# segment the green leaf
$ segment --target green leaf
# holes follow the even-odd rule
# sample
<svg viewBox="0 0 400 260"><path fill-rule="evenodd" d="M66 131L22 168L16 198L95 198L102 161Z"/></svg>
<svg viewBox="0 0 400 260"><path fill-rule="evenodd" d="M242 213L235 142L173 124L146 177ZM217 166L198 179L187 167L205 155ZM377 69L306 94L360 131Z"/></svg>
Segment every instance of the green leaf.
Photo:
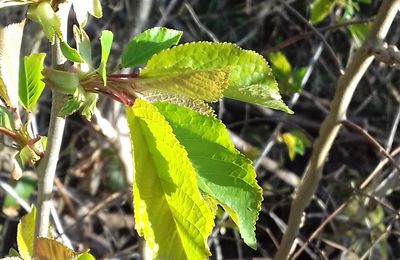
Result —
<svg viewBox="0 0 400 260"><path fill-rule="evenodd" d="M225 208L227 212L238 225L242 236L246 244L256 250L255 226L261 206L262 196L262 190L258 185L255 178L256 176L251 161L246 158L235 149L222 122L214 117L208 117L182 107L176 105L163 102L153 103L171 126L176 137L185 148L191 161L197 172L197 176L198 184L202 191L214 198Z"/></svg>
<svg viewBox="0 0 400 260"><path fill-rule="evenodd" d="M199 99L211 102L217 101L219 99L223 96L223 91L228 87L229 73L227 69L203 69L205 70L200 70L178 73L168 75L164 75L156 77L146 78L146 77L133 80L134 88L139 92L143 90L156 90L164 92L186 96L193 99Z"/></svg>
<svg viewBox="0 0 400 260"><path fill-rule="evenodd" d="M13 248L10 248L8 255L8 257L18 257L20 260L19 256L20 258L20 256L17 250Z"/></svg>
<svg viewBox="0 0 400 260"><path fill-rule="evenodd" d="M268 54L268 58L271 64L271 66L275 76L279 79L282 77L288 77L292 71L292 68L290 63L282 52L274 52Z"/></svg>
<svg viewBox="0 0 400 260"><path fill-rule="evenodd" d="M371 25L367 23L365 24L357 24L349 25L348 28L349 32L350 32L352 37L354 40L355 46L358 48L360 48L365 40L368 34L370 26Z"/></svg>
<svg viewBox="0 0 400 260"><path fill-rule="evenodd" d="M77 47L77 49L80 55L84 61L85 62L84 64L80 64L80 67L81 71L86 72L93 71L94 69L92 58L91 45L90 40L88 36L84 30L74 25L73 29L75 40Z"/></svg>
<svg viewBox="0 0 400 260"><path fill-rule="evenodd" d="M122 65L124 68L137 66L145 64L151 57L152 55L170 47L177 44L182 36L182 32L162 27L156 27L147 30L134 37L125 47L122 53Z"/></svg>
<svg viewBox="0 0 400 260"><path fill-rule="evenodd" d="M336 0L314 0L312 4L311 3L311 8L310 12L311 12L310 21L313 25L314 24L318 23L325 19L326 16L330 13L336 2Z"/></svg>
<svg viewBox="0 0 400 260"><path fill-rule="evenodd" d="M8 129L13 131L15 130L15 126L14 117L11 111L8 109L2 106L0 106L0 127Z"/></svg>
<svg viewBox="0 0 400 260"><path fill-rule="evenodd" d="M95 257L89 253L88 252L84 252L86 253L81 253L83 254L79 255L78 259L77 257L76 260L95 260Z"/></svg>
<svg viewBox="0 0 400 260"><path fill-rule="evenodd" d="M60 44L60 48L65 58L73 62L80 63L84 62L83 58L80 55L77 50L69 46L67 42L61 41Z"/></svg>
<svg viewBox="0 0 400 260"><path fill-rule="evenodd" d="M34 235L35 219L36 213L36 209L33 205L31 212L26 215L22 217L18 225L17 232L17 242L19 253L22 258L22 259L27 260L32 259Z"/></svg>
<svg viewBox="0 0 400 260"><path fill-rule="evenodd" d="M42 92L45 85L43 81L40 81L43 77L41 73L43 66L45 55L44 53L38 53L37 54L33 54L24 57L23 62L21 62L21 66L19 74L19 99L24 108L28 110L31 110L37 102Z"/></svg>
<svg viewBox="0 0 400 260"><path fill-rule="evenodd" d="M287 132L280 135L280 139L284 142L288 150L289 157L292 161L295 159L296 155L304 155L305 149L305 148L310 146L311 142L308 137L305 136L302 132L298 131L294 130L296 131Z"/></svg>
<svg viewBox="0 0 400 260"><path fill-rule="evenodd" d="M48 260L52 259L63 260L71 260L75 259L80 255L72 250L61 243L55 240L42 237L35 238L33 252L34 250L35 259L42 260Z"/></svg>
<svg viewBox="0 0 400 260"><path fill-rule="evenodd" d="M94 112L94 110L96 107L97 102L99 96L97 95L99 94L86 92L85 95L85 100L83 104L82 110L81 112L82 116L86 118L89 122Z"/></svg>
<svg viewBox="0 0 400 260"><path fill-rule="evenodd" d="M208 204L202 197L197 186L196 173L187 156L185 149L178 141L172 132L171 128L163 117L154 106L137 98L133 107L126 110L131 135L132 149L134 157L135 177L133 190L134 196L135 226L139 234L144 236L150 248L154 253L156 258L163 259L205 259L210 253L205 240L213 228L213 215Z"/></svg>
<svg viewBox="0 0 400 260"><path fill-rule="evenodd" d="M16 24L11 24L5 27L0 29L0 72L1 76L0 83L0 93L1 97L9 107L18 108L18 75L20 67L20 49L23 32L25 23L25 19L21 22Z"/></svg>
<svg viewBox="0 0 400 260"><path fill-rule="evenodd" d="M102 16L102 9L101 5L100 0L84 0L86 1L78 0L74 0L73 3L73 8L75 12L76 16L76 18L80 26L83 27L87 24L87 20L88 14L89 14L97 18L101 18Z"/></svg>
<svg viewBox="0 0 400 260"><path fill-rule="evenodd" d="M106 85L106 78L107 74L106 70L106 66L111 49L113 40L113 34L111 31L103 30L100 38L101 46L101 61L98 70L102 77L104 85Z"/></svg>
<svg viewBox="0 0 400 260"><path fill-rule="evenodd" d="M223 69L229 72L228 88L223 92L226 97L285 111L291 112L282 101L277 84L267 63L262 56L252 51L244 50L233 44L225 43L196 42L177 46L160 52L152 56L147 65L141 72L140 76L144 78L151 78L192 71L200 71L206 69Z"/></svg>
<svg viewBox="0 0 400 260"><path fill-rule="evenodd" d="M60 20L54 11L49 1L42 1L36 4L30 4L27 13L27 17L31 20L40 24L46 36L51 43L55 43L54 42L56 36L60 38L62 37Z"/></svg>

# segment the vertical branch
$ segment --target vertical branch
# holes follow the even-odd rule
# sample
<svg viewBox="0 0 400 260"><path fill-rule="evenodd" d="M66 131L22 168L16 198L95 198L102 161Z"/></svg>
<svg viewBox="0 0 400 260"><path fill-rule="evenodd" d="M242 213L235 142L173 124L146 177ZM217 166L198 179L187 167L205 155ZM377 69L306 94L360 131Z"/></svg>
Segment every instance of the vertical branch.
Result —
<svg viewBox="0 0 400 260"><path fill-rule="evenodd" d="M289 217L288 226L274 259L280 260L287 259L289 255L294 241L299 231L300 222L304 211L311 200L321 178L323 167L328 155L328 153L340 128L340 122L346 118L346 113L356 87L371 63L374 57L370 54L369 45L372 41L379 39L384 39L393 21L400 6L400 0L384 0L367 38L363 45L357 52L345 72L338 80L335 95L331 103L331 110L323 122L319 132L319 136L314 143L311 157L300 184L295 198L292 203Z"/></svg>
<svg viewBox="0 0 400 260"><path fill-rule="evenodd" d="M49 221L52 201L51 198L53 190L54 180L64 129L65 123L65 119L61 117L58 117L58 112L60 111L63 97L61 94L54 90L52 92L52 104L49 127L48 130L48 139L45 154L38 167L38 188L37 209L35 227L35 237L47 237L49 230ZM68 15L71 5L70 1L60 5L58 13L61 24L61 29L65 39L67 34ZM57 39L52 47L52 66L55 67L64 63L65 59L59 48L59 41Z"/></svg>

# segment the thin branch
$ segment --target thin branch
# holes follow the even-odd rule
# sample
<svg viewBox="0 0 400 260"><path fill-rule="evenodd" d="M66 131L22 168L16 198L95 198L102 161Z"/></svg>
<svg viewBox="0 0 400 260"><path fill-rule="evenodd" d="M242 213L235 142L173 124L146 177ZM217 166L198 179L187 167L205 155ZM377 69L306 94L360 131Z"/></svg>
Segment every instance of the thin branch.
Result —
<svg viewBox="0 0 400 260"><path fill-rule="evenodd" d="M321 39L326 48L333 60L336 68L337 74L337 75L341 75L343 74L343 70L338 58L337 58L335 53L330 45L325 38L326 37L316 29L313 25L309 23L309 21L302 16L299 12L283 0L279 0L280 4L281 3L297 17L308 27Z"/></svg>
<svg viewBox="0 0 400 260"><path fill-rule="evenodd" d="M368 45L371 40L384 39L395 17L400 6L400 0L384 0L381 6L367 38L363 45L356 53L353 59L348 66L344 74L338 80L335 95L331 104L331 110L323 122L319 132L319 136L316 140L313 146L313 151L308 166L307 166L295 198L292 203L288 223L288 227L283 237L277 253L274 259L280 260L287 259L289 255L294 241L298 234L302 216L305 209L310 202L312 197L315 192L321 178L323 167L328 156L329 151L340 129L340 122L345 119L347 110L355 90L359 82L373 60L374 57L368 52Z"/></svg>
<svg viewBox="0 0 400 260"><path fill-rule="evenodd" d="M263 55L265 55L270 52L275 52L287 47L301 40L307 39L311 36L316 35L315 31L307 31L291 37L268 49L263 51ZM372 17L367 19L355 20L353 20L344 22L331 25L325 27L319 28L317 30L322 33L322 32L327 31L339 29L343 27L346 27L350 25L366 23L373 21Z"/></svg>
<svg viewBox="0 0 400 260"><path fill-rule="evenodd" d="M51 213L52 203L52 195L55 175L65 124L65 119L58 116L64 96L53 90L52 95L52 104L48 135L48 139L45 154L39 165L37 170L38 176L38 196L36 205L37 209L35 227L35 237L47 237L49 228L49 218ZM67 2L60 5L58 13L61 23L61 29L63 33L63 36L66 40L67 32L68 13L71 6L71 2ZM65 62L65 59L60 50L58 41L52 46L52 59L53 67L57 67Z"/></svg>
<svg viewBox="0 0 400 260"><path fill-rule="evenodd" d="M393 165L400 173L400 167L397 163L395 159L385 150L385 148L380 145L378 141L370 135L367 131L356 124L348 120L343 120L342 123L347 126L350 127L355 130L362 134L368 141L369 142L379 150L379 152L383 154Z"/></svg>

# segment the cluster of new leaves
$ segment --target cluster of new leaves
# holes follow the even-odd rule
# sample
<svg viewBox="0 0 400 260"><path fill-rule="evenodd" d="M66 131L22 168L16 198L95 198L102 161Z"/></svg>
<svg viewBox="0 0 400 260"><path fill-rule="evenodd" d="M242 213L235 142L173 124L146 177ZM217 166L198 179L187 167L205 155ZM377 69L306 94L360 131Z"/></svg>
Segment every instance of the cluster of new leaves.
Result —
<svg viewBox="0 0 400 260"><path fill-rule="evenodd" d="M370 0L313 0L310 7L310 23L315 24L322 22L333 10L336 6L341 12L341 16L337 19L343 21L348 21L353 18L354 18L356 14L360 7L359 4L370 4L373 2ZM347 28L353 39L356 47L361 47L363 41L364 41L369 29L369 23L362 23L360 24L353 24L348 26Z"/></svg>
<svg viewBox="0 0 400 260"><path fill-rule="evenodd" d="M257 184L251 161L247 159L235 149L228 136L225 126L216 118L207 103L217 101L223 96L289 112L291 112L281 100L277 84L266 61L255 52L242 49L233 44L200 42L177 45L182 33L177 31L164 28L152 28L138 35L123 50L121 67L131 68L135 66L144 65L138 75L106 73L105 64L111 47L110 42L111 36L101 37L102 53L99 69L84 72L77 67L75 72L64 72L52 70L45 70L45 81L53 87L70 95L77 89L82 89L87 92L97 92L107 94L127 105L127 119L130 128L135 172L133 188L134 196L135 224L139 233L144 236L155 255L162 258L183 259L201 259L210 254L206 241L212 229L218 204L227 212L238 226L245 243L251 247L256 249L256 242L254 230L262 198L261 188ZM70 80L59 80L69 75ZM78 52L83 58L83 54L79 49L78 41ZM72 85L64 84L73 81ZM71 100L76 100L73 95Z"/></svg>
<svg viewBox="0 0 400 260"><path fill-rule="evenodd" d="M93 64L90 40L83 28L87 20L86 15L102 16L99 1L93 0L84 4L72 1L80 25L73 28L77 48L73 49L62 40L59 20L54 11L62 1L4 1L0 3L29 4L28 18L41 24L50 42L58 37L63 55L75 64L67 71L45 69L40 73L44 55L40 54L25 58L19 74L24 76L19 85L26 87L19 91L20 100L27 111L35 104L43 87L41 80L54 89L67 96L60 115L67 116L79 110L85 118L90 119L100 93L107 95L127 105L126 113L130 129L135 171L133 190L136 230L144 236L156 257L176 259L202 259L210 254L206 241L212 229L217 208L221 206L237 225L245 243L256 249L255 227L262 200L261 189L258 185L252 163L235 149L222 122L216 119L211 108L206 102L214 102L223 97L239 100L291 113L290 109L282 102L277 84L270 68L262 56L252 51L244 50L233 44L200 42L177 45L183 32L162 28L150 29L133 38L123 50L120 68L145 67L137 73L127 74L107 73L107 61L112 47L113 33L103 30L101 37L101 61L96 69ZM40 255L44 247L64 255L62 259L77 258L72 251L55 249L63 247L45 239L38 239L35 244L43 245L38 249L27 250Z"/></svg>

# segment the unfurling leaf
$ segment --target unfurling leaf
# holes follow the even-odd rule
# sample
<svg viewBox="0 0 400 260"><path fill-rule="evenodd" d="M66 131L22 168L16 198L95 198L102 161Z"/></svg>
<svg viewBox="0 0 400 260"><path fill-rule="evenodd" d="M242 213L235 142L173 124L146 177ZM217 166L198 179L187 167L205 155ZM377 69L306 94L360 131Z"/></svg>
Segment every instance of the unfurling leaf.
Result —
<svg viewBox="0 0 400 260"><path fill-rule="evenodd" d="M34 207L33 206L31 212L26 215L22 217L18 225L17 232L17 242L19 253L23 260L24 259L32 259L34 235L35 220L36 212L36 208Z"/></svg>
<svg viewBox="0 0 400 260"><path fill-rule="evenodd" d="M152 55L172 46L177 44L182 36L182 32L162 27L154 27L143 32L133 38L125 47L122 54L122 66L126 68L140 65L144 65L151 57Z"/></svg>
<svg viewBox="0 0 400 260"><path fill-rule="evenodd" d="M135 170L135 177L133 190L134 194L135 226L139 234L144 236L150 248L158 259L204 259L210 253L205 240L213 228L213 216L208 203L202 197L197 187L196 174L184 148L178 141L174 135L171 128L167 122L154 106L138 98L132 108L127 108L127 118L130 130Z"/></svg>
<svg viewBox="0 0 400 260"><path fill-rule="evenodd" d="M40 24L46 36L51 43L54 43L55 37L61 38L62 34L61 29L60 19L59 18L54 11L49 1L42 1L36 4L30 4L27 13L27 17L31 20Z"/></svg>
<svg viewBox="0 0 400 260"><path fill-rule="evenodd" d="M292 112L282 101L277 84L267 63L262 56L252 51L244 50L233 44L225 43L196 42L187 44L179 45L170 49L164 50L152 56L147 65L140 73L140 77L145 78L151 78L185 72L193 72L201 70L221 69L229 72L228 88L224 92L224 96L231 98L288 112Z"/></svg>
<svg viewBox="0 0 400 260"><path fill-rule="evenodd" d="M107 77L106 66L111 49L113 40L113 33L110 31L104 30L106 31L102 31L102 34L100 38L101 46L101 59L98 71L102 77L104 85L106 85L107 81Z"/></svg>
<svg viewBox="0 0 400 260"><path fill-rule="evenodd" d="M290 131L292 132L287 132L280 135L279 139L284 142L288 150L288 153L290 160L294 160L297 154L302 155L304 155L305 148L310 146L311 144L309 138L305 136L302 132L298 131Z"/></svg>
<svg viewBox="0 0 400 260"><path fill-rule="evenodd" d="M251 161L246 158L235 149L222 122L214 117L208 117L182 107L172 104L161 102L155 102L154 105L171 126L176 137L185 148L189 158L196 170L198 185L202 191L222 205L238 226L245 243L256 250L255 226L261 206L262 197L261 188L257 185L256 176Z"/></svg>
<svg viewBox="0 0 400 260"><path fill-rule="evenodd" d="M40 53L36 54L32 54L29 56L24 57L23 61L21 64L19 74L19 99L24 108L28 110L32 109L37 102L43 90L45 84L41 80L43 77L41 73L43 66L45 55L44 53Z"/></svg>

